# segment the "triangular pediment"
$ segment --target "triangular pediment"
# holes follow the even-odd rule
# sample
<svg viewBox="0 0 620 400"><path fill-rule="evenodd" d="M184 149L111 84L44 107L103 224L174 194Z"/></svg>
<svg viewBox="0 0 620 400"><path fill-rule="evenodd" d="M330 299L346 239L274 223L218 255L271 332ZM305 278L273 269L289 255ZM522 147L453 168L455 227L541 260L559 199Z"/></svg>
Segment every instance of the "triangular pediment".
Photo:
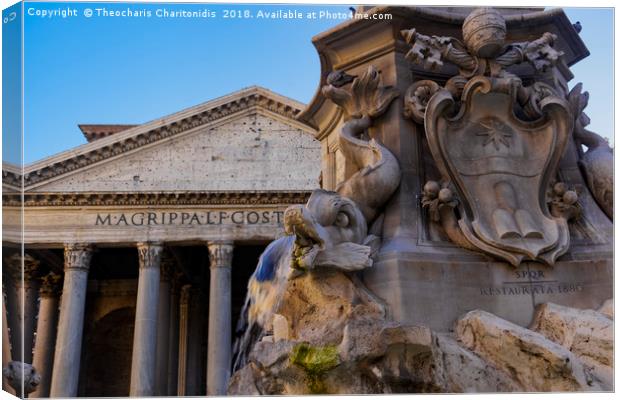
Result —
<svg viewBox="0 0 620 400"><path fill-rule="evenodd" d="M314 130L294 118L304 105L259 87L252 87L232 94L114 134L37 162L24 168L24 183L26 192L107 192L130 191L200 191L261 190L309 190L317 186L320 167L320 145L314 138Z"/></svg>

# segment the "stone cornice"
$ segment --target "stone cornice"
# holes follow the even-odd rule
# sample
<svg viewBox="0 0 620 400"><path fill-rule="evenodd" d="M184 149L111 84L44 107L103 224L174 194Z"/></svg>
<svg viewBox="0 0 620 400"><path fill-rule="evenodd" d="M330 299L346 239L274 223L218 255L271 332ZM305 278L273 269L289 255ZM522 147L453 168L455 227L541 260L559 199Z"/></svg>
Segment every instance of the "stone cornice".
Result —
<svg viewBox="0 0 620 400"><path fill-rule="evenodd" d="M321 64L321 73L318 88L307 107L296 116L298 120L324 132L318 122L321 118L322 109L331 106L320 90L325 84L328 74L336 69L348 69L367 63L375 57L390 51L401 52L403 44L398 32L404 25L416 27L420 21L441 25L455 31L456 38L467 13L450 13L447 8L429 7L413 7L380 5L368 8L364 12L370 14L392 14L392 20L351 19L313 37L312 41L318 53ZM544 10L533 10L529 12L508 14L505 18L510 38L514 35L523 41L534 32L538 32L543 28L559 36L555 47L565 52L564 58L568 66L571 66L589 55L588 50L561 8ZM380 26L393 31L393 42L388 41L364 54L359 54L357 48L351 44L361 42L360 38L375 35ZM520 76L529 76L533 73L528 65L523 64ZM561 71L568 69L560 66ZM347 43L346 48L341 45Z"/></svg>
<svg viewBox="0 0 620 400"><path fill-rule="evenodd" d="M41 193L24 193L23 207L54 207L77 206L133 206L156 205L275 205L302 204L306 202L310 195L311 191L282 192L278 191L263 192L249 191L236 191L208 192L85 192ZM22 205L21 193L4 193L2 197L4 207L18 207Z"/></svg>
<svg viewBox="0 0 620 400"><path fill-rule="evenodd" d="M21 173L22 170L20 166L3 162L2 165L2 183L12 189L20 190L22 184L21 179L22 174Z"/></svg>
<svg viewBox="0 0 620 400"><path fill-rule="evenodd" d="M210 124L215 121L236 113L253 108L264 109L292 121L296 121L296 117L304 105L293 100L259 87L251 87L232 94L180 112L143 125L138 126L78 147L25 167L23 173L23 183L25 188L66 173L74 171L149 144L178 135L201 126ZM3 184L21 187L21 177L19 170L7 169L3 168Z"/></svg>

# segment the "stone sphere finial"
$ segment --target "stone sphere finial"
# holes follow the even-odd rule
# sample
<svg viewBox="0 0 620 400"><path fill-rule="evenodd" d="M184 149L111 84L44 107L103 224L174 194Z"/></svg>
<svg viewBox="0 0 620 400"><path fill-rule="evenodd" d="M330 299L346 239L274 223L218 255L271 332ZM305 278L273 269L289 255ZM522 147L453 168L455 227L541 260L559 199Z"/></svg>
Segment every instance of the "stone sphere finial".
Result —
<svg viewBox="0 0 620 400"><path fill-rule="evenodd" d="M503 47L506 34L506 25L504 17L496 10L492 8L477 8L470 13L464 21L462 29L464 42L470 52L474 55L483 58L493 58L499 54Z"/></svg>

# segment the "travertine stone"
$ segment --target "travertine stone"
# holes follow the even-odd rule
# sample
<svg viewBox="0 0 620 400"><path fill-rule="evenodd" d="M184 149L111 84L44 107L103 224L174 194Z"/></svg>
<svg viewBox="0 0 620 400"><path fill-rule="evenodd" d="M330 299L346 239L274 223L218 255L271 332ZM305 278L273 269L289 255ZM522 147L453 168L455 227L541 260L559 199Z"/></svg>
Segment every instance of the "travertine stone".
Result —
<svg viewBox="0 0 620 400"><path fill-rule="evenodd" d="M45 244L56 248L65 240L85 239L93 242L115 244L124 243L129 245L139 241L171 241L197 245L207 240L220 240L218 239L264 241L273 239L274 233L282 228L282 214L290 204L301 204L307 200L309 192L302 192L291 198L286 197L279 199L276 193L263 203L253 204L250 193L246 193L246 198L237 205L238 199L220 199L217 204L191 204L183 222L182 218L187 204L176 204L174 197L161 203L147 204L148 210L141 206L131 205L115 206L103 208L95 207L83 207L77 215L71 207L59 207L53 210L46 207L38 207L28 208L24 216L25 224L29 229L24 232L25 243ZM22 217L18 208L12 208L3 217L10 226L6 233L3 229L4 237L17 242L21 239L19 225ZM148 215L155 216L155 223L148 224ZM176 219L170 224L171 215Z"/></svg>
<svg viewBox="0 0 620 400"><path fill-rule="evenodd" d="M51 272L44 277L40 290L39 312L38 316L33 358L33 365L37 370L41 377L40 382L36 389L29 397L49 397L52 377L52 369L54 357L54 347L56 342L57 332L59 299L62 280L60 275Z"/></svg>
<svg viewBox="0 0 620 400"><path fill-rule="evenodd" d="M64 277L57 336L54 357L50 397L73 397L77 396L84 316L88 272L92 255L92 246L83 244L66 244L64 254L65 258Z"/></svg>
<svg viewBox="0 0 620 400"><path fill-rule="evenodd" d="M517 42L519 46L507 46L500 55L502 68L479 58L477 63L467 49L449 38L459 38L466 15L473 10L442 8L374 7L371 12L393 14L390 22L351 21L316 36L313 41L322 60L321 86L326 85L330 73L337 69L351 76L360 76L371 64L380 70L384 84L393 86L411 100L409 104L398 99L382 118L374 123L369 133L371 137L378 138L398 159L402 172L400 186L386 205L381 246L371 268L363 270L364 281L373 292L386 301L393 317L401 323L426 325L445 333L452 327L458 316L472 309L483 309L524 326L531 321L535 304L548 301L580 308L595 308L612 295L613 247L612 224L599 208L588 189L579 194L578 202L584 211L579 221L568 223L571 241L566 255L556 260L553 270L525 261L517 270L544 271L547 282L540 283L512 275L510 265L493 261L488 257L454 244L441 227L429 220L429 212L419 204L424 184L431 180L439 181L441 177L428 146L425 127L421 124L427 101L434 93L432 82L443 85L458 98L463 89L463 81L475 74L484 63L490 74L517 75L527 87L537 79L553 86L557 96L563 99L568 92L566 83L573 76L562 60L571 65L589 53L562 10L498 10L506 20L505 45ZM351 170L342 156L338 161L338 139L345 115L320 91L299 118L316 125L323 148L323 180L331 190L347 179ZM559 177L572 187L586 185L578 166L578 149L570 139L559 165ZM428 35L413 52L430 66L434 63L439 67L436 72L408 61L405 54L413 47L402 45L403 37L398 30L412 26L416 32ZM404 118L403 112L414 108L418 115L417 121ZM532 91L528 99L540 101L540 93ZM445 80L460 72L462 77ZM479 196L484 200L487 189ZM540 38L527 45L525 41ZM491 142L486 147L495 148Z"/></svg>
<svg viewBox="0 0 620 400"><path fill-rule="evenodd" d="M551 303L545 303L538 306L537 311L530 329L542 334L548 339L568 349L578 357L583 364L591 368L593 372L601 381L604 390L613 390L613 347L614 342L613 331L613 321L599 312L592 310L582 310L558 305Z"/></svg>
<svg viewBox="0 0 620 400"><path fill-rule="evenodd" d="M605 300L613 295L613 289L609 282L613 281L611 261L603 260L588 262L576 260L560 261L553 267L535 263L525 263L516 269L507 263L475 261L471 255L459 257L446 251L441 257L437 254L421 263L411 259L397 259L393 257L381 257L365 273L365 280L372 279L371 290L388 303L393 317L402 323L428 326L435 331L448 332L459 317L472 309L483 309L511 322L523 326L530 324L535 312L535 304L550 302L583 309L596 309ZM441 296L441 302L436 301L438 292Z"/></svg>
<svg viewBox="0 0 620 400"><path fill-rule="evenodd" d="M252 365L248 365L241 370L232 377L228 388L226 393L233 395L237 394L241 394L249 396L256 396L261 395L255 384L254 369Z"/></svg>
<svg viewBox="0 0 620 400"><path fill-rule="evenodd" d="M248 112L223 121L217 125L193 130L172 141L166 140L92 167L85 171L67 176L43 185L35 190L51 192L102 191L177 191L268 190L313 189L317 187L320 167L317 161L320 157L320 145L312 136L312 131L262 112Z"/></svg>
<svg viewBox="0 0 620 400"><path fill-rule="evenodd" d="M601 306L597 311L602 314L613 320L614 318L614 303L613 299L606 299Z"/></svg>
<svg viewBox="0 0 620 400"><path fill-rule="evenodd" d="M455 331L458 339L463 345L511 377L526 391L584 391L601 390L601 388L578 358L567 349L549 340L542 335L499 318L485 311L477 310L468 313L457 322Z"/></svg>
<svg viewBox="0 0 620 400"><path fill-rule="evenodd" d="M365 319L373 320L383 317L385 310L366 289L358 285L342 272L326 269L320 269L296 278L291 281L278 304L276 312L286 318L289 323L289 340L304 341L316 346L335 345L342 341L345 328L350 320Z"/></svg>
<svg viewBox="0 0 620 400"><path fill-rule="evenodd" d="M231 353L231 274L233 247L232 242L209 242L208 247L210 259L209 325L208 338L207 379L207 395L225 395L230 375Z"/></svg>
<svg viewBox="0 0 620 400"><path fill-rule="evenodd" d="M134 333L131 374L130 396L134 397L141 396L154 396L156 388L156 364L157 342L158 302L160 279L160 264L163 245L159 243L137 243L140 264L139 269L138 287Z"/></svg>
<svg viewBox="0 0 620 400"><path fill-rule="evenodd" d="M274 341L285 340L289 339L289 331L287 318L279 314L274 314L273 321L273 337Z"/></svg>
<svg viewBox="0 0 620 400"><path fill-rule="evenodd" d="M443 334L434 334L433 358L437 363L435 379L442 385L442 391L450 393L472 393L495 392L519 392L521 388L516 381L503 371L496 368L472 352L462 347L451 335Z"/></svg>

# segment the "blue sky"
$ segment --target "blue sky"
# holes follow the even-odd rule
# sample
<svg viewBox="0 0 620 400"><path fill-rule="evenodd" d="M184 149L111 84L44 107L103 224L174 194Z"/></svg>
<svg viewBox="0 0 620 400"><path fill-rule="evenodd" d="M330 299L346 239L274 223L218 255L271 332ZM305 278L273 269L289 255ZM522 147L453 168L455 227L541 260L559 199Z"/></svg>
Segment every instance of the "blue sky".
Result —
<svg viewBox="0 0 620 400"><path fill-rule="evenodd" d="M325 10L336 12L347 12L349 6L308 6L291 4L280 6L186 4L165 5L166 9L207 10L218 13L216 18L182 18L174 19L154 18L84 17L84 8L115 10L154 11L163 5L153 4L84 3L26 3L24 60L25 98L25 147L24 162L29 163L84 143L84 139L76 124L83 123L143 123L251 85L259 85L306 103L315 93L319 81L320 67L318 56L311 42L313 36L334 26L343 21L321 19L281 20L223 19L223 10L267 10L288 9L306 12ZM583 27L581 36L593 55L572 68L576 78L568 85L583 81L592 98L587 111L592 120L591 129L611 138L613 132L613 11L609 9L565 9L571 21L580 21ZM28 9L64 9L68 7L77 9L79 17L59 18L44 18L28 15ZM5 146L3 158L8 161L19 161L10 146Z"/></svg>

